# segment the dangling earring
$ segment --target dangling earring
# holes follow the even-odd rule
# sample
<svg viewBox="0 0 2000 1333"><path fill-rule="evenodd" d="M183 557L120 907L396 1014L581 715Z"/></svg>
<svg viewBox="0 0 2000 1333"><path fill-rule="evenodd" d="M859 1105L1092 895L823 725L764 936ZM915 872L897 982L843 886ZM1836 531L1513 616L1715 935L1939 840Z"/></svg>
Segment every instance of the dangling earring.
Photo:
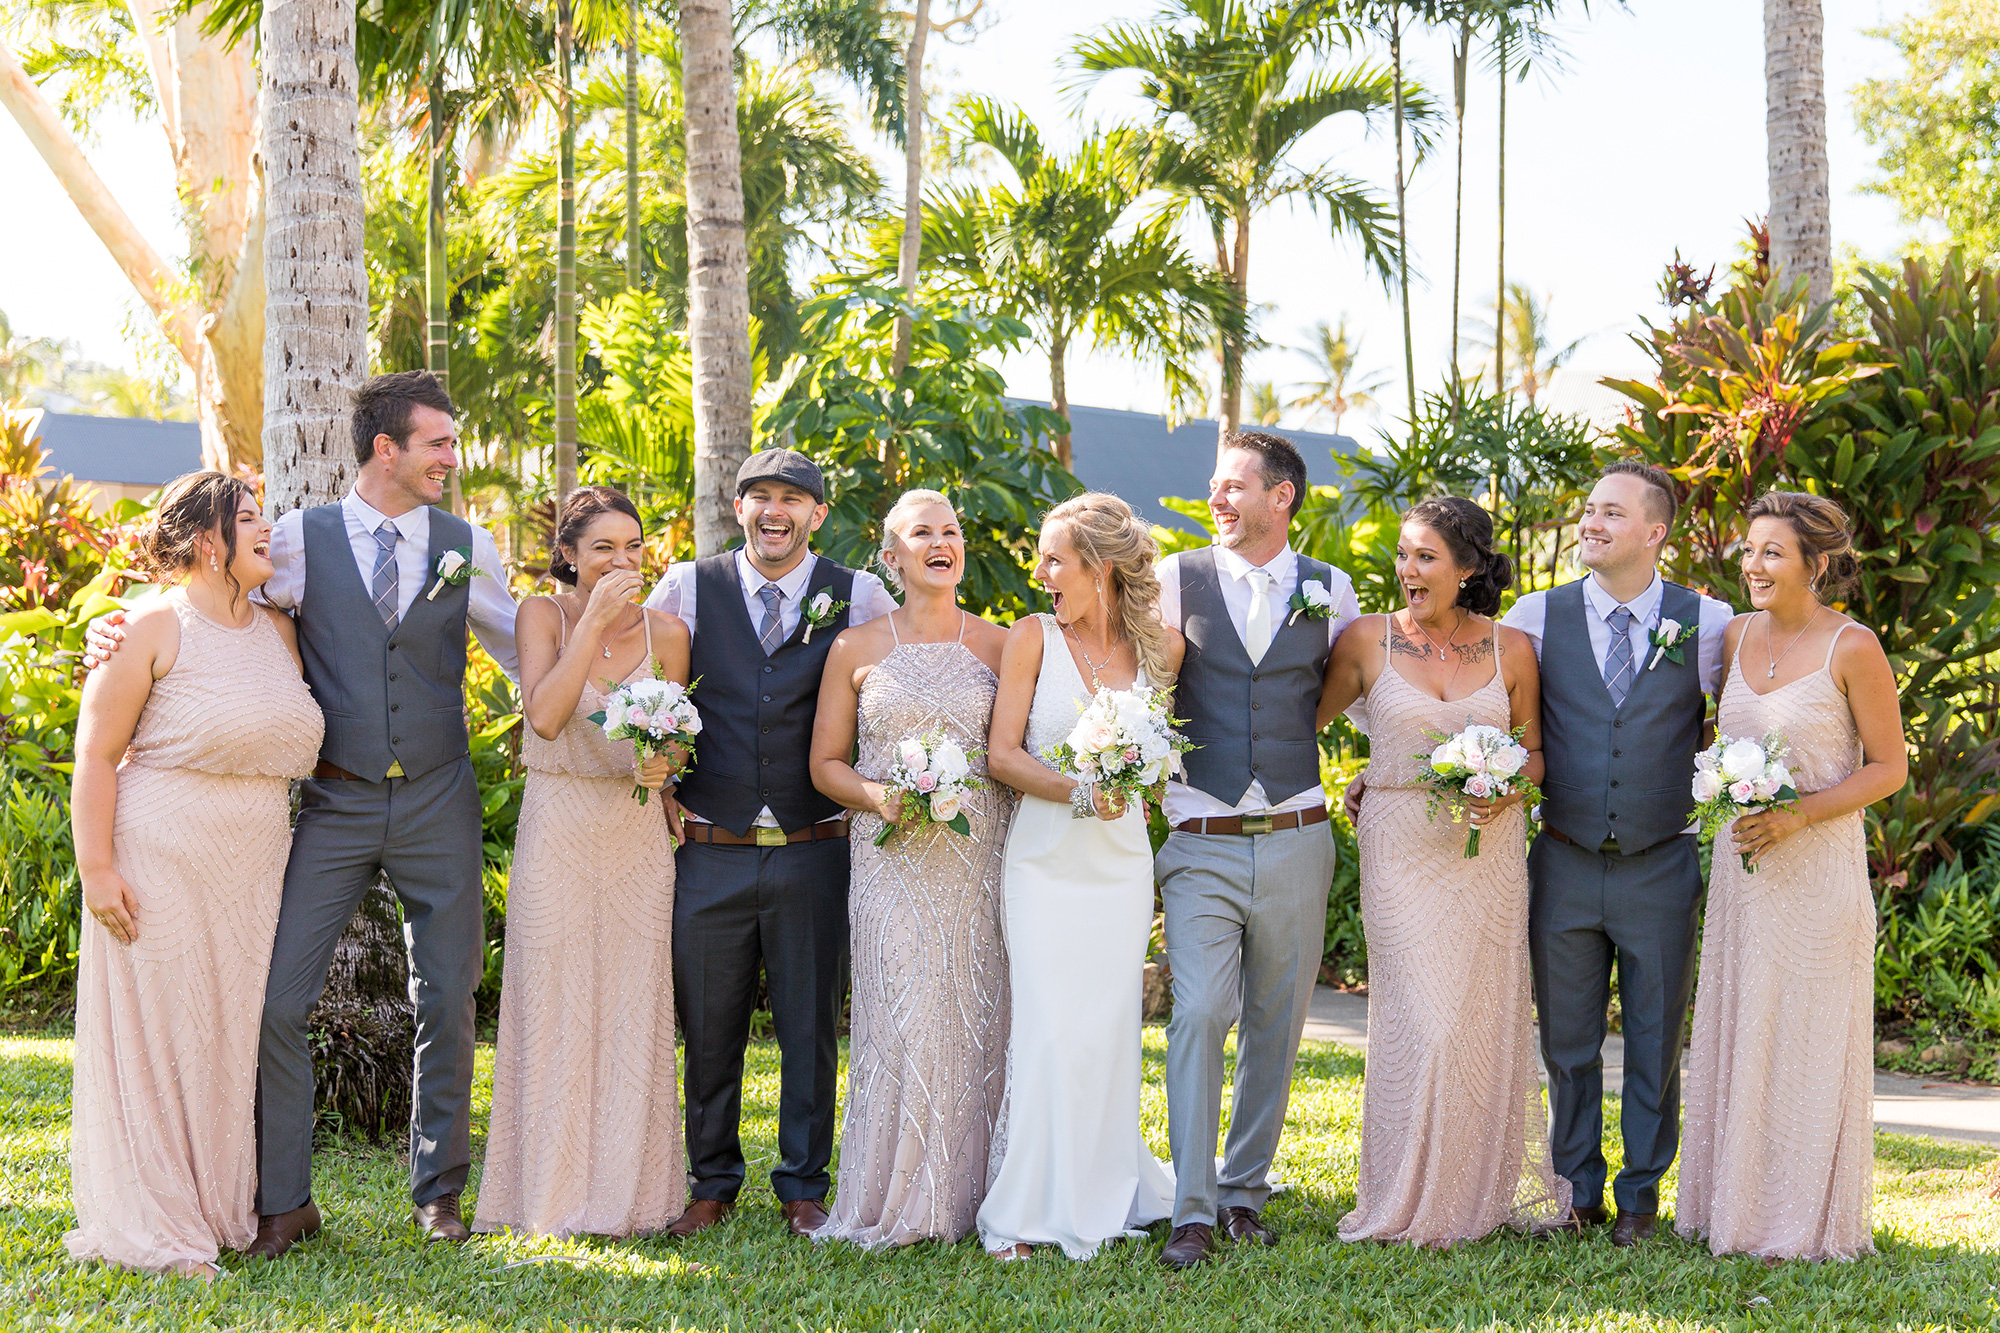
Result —
<svg viewBox="0 0 2000 1333"><path fill-rule="evenodd" d="M212 547L210 548L210 563L212 571L219 571L219 563Z"/></svg>
<svg viewBox="0 0 2000 1333"><path fill-rule="evenodd" d="M1467 586L1468 580L1462 578L1458 586L1462 589Z"/></svg>

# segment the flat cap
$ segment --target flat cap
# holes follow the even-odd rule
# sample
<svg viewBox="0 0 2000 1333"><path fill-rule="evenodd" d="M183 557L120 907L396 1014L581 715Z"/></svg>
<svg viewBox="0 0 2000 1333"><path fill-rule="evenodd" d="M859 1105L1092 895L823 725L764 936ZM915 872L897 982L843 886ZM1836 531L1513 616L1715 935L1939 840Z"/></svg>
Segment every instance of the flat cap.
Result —
<svg viewBox="0 0 2000 1333"><path fill-rule="evenodd" d="M777 448L752 453L739 468L735 491L739 497L753 483L766 480L787 483L809 493L817 503L825 503L825 486L823 476L817 465L805 454L789 449Z"/></svg>

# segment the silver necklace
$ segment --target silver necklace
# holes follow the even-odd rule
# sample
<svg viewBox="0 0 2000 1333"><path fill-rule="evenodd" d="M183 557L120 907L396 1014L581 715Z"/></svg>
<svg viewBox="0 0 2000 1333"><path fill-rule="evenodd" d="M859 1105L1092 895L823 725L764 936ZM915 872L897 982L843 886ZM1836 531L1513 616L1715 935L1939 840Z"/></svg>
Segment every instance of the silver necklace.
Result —
<svg viewBox="0 0 2000 1333"><path fill-rule="evenodd" d="M1103 688L1099 674L1102 668L1109 665L1116 652L1117 642L1113 640L1103 662L1099 663L1092 661L1080 633L1071 625L1064 625L1065 630L1076 641L1079 653L1091 670L1091 683L1094 691Z"/></svg>
<svg viewBox="0 0 2000 1333"><path fill-rule="evenodd" d="M1447 660L1446 648L1438 646L1436 642L1412 612L1411 622L1423 636L1430 647L1436 649L1438 657L1441 662ZM1462 628L1465 620L1461 616L1461 620L1447 640L1448 645L1454 643L1457 628Z"/></svg>
<svg viewBox="0 0 2000 1333"><path fill-rule="evenodd" d="M1774 679L1778 665L1790 652L1816 622L1818 614L1825 608L1823 606L1816 609L1814 615L1808 620L1807 624L1792 641L1784 652L1771 659L1766 679ZM1767 648L1767 656L1770 651L1772 618L1770 612L1766 610Z"/></svg>

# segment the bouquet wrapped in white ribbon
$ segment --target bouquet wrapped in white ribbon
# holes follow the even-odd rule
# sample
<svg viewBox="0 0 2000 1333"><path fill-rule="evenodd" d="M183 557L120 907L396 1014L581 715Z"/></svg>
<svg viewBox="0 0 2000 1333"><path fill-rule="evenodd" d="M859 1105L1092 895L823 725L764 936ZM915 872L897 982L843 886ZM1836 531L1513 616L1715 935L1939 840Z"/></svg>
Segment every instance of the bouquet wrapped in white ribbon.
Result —
<svg viewBox="0 0 2000 1333"><path fill-rule="evenodd" d="M879 848L899 829L937 823L964 837L972 831L962 803L968 793L985 785L971 773L970 760L983 752L967 751L940 729L919 737L906 737L897 744L897 757L883 784L901 795L898 820L886 823L873 841Z"/></svg>
<svg viewBox="0 0 2000 1333"><path fill-rule="evenodd" d="M1718 734L1711 747L1697 755L1692 787L1702 839L1712 843L1718 834L1740 816L1767 809L1787 806L1799 799L1789 768L1783 760L1789 745L1779 733L1769 733L1761 741ZM1744 871L1754 874L1757 865L1748 854L1739 854Z"/></svg>
<svg viewBox="0 0 2000 1333"><path fill-rule="evenodd" d="M1167 777L1183 773L1180 755L1194 746L1172 728L1181 720L1170 717L1170 693L1136 686L1128 690L1098 689L1066 740L1044 749L1044 757L1062 773L1094 785L1101 790L1160 801Z"/></svg>
<svg viewBox="0 0 2000 1333"><path fill-rule="evenodd" d="M1538 786L1520 775L1531 754L1520 742L1524 728L1511 732L1492 726L1469 723L1461 732L1449 736L1437 731L1426 734L1438 743L1430 753L1413 756L1422 764L1421 779L1430 789L1429 815L1434 819L1439 808L1447 808L1455 822L1467 816L1467 799L1496 800L1520 792L1530 807L1542 799ZM1475 826L1469 833L1462 856L1470 859L1479 855L1481 830Z"/></svg>
<svg viewBox="0 0 2000 1333"><path fill-rule="evenodd" d="M701 716L690 698L691 688L655 676L620 685L607 682L604 708L588 717L612 740L630 740L635 746L635 759L641 761L677 746L685 751L684 765L693 761L695 739L702 730ZM645 805L649 794L646 788L635 784L634 797Z"/></svg>

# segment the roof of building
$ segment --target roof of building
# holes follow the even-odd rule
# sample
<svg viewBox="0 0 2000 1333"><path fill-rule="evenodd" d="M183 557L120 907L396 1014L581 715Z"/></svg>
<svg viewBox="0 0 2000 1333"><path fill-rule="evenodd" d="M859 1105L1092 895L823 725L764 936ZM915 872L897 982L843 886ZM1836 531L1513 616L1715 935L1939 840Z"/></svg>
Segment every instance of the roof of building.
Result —
<svg viewBox="0 0 2000 1333"><path fill-rule="evenodd" d="M201 468L201 432L196 423L43 412L33 426L31 439L49 454L48 464L56 473L69 475L80 481L155 486Z"/></svg>
<svg viewBox="0 0 2000 1333"><path fill-rule="evenodd" d="M1147 413L1071 405L1073 472L1089 488L1117 494L1155 524L1201 534L1200 525L1158 503L1162 496L1206 500L1216 457L1217 425L1212 419L1194 420L1171 429L1165 417ZM1345 485L1348 478L1338 457L1361 452L1359 442L1345 435L1272 427L1260 427L1290 440L1300 449L1312 484Z"/></svg>

